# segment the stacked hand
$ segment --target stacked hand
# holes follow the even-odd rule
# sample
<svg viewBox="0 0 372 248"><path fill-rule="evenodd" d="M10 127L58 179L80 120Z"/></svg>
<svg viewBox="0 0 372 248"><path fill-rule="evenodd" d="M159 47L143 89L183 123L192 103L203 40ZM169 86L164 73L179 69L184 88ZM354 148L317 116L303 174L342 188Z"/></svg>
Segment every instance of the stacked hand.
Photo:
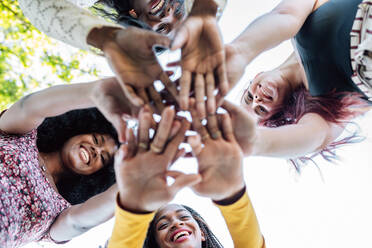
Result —
<svg viewBox="0 0 372 248"><path fill-rule="evenodd" d="M164 84L171 96L177 98L177 91L176 87L170 80L159 64L153 52L152 47L156 44L165 47L169 47L170 41L166 36L150 31L133 27L129 27L125 30L119 29L107 28L97 29L96 33L92 32L88 38L88 42L93 45L102 50L115 74L126 97L131 104L139 109L142 105L160 97L153 87L153 82L160 79Z"/></svg>
<svg viewBox="0 0 372 248"><path fill-rule="evenodd" d="M196 106L200 117L205 117L206 113L214 113L216 104L214 98L210 97L214 94L215 87L219 87L220 95L222 96L226 95L228 90L228 85L226 76L224 48L215 15L216 8L213 10L214 1L206 1L196 0L191 11L189 16L183 24L177 31L171 47L172 50L182 48L182 56L181 60L182 74L180 81L180 87L179 102L181 109L186 110L188 109L189 98L191 89L195 92ZM206 110L204 98L207 95L207 108Z"/></svg>
<svg viewBox="0 0 372 248"><path fill-rule="evenodd" d="M177 192L184 187L192 185L200 181L200 176L173 171L169 171L168 168L183 152L178 150L179 144L183 141L186 130L189 128L189 124L185 119L181 124L177 121L174 121L174 110L167 108L163 111L162 117L154 138L151 144L149 138L149 130L152 118L148 109L144 108L140 113L139 118L140 125L137 140L131 131L128 131L128 145L122 145L115 157L115 170L119 193L120 203L125 209L137 212L142 212L153 211L172 200ZM173 177L175 181L172 185L168 185L166 177Z"/></svg>
<svg viewBox="0 0 372 248"><path fill-rule="evenodd" d="M193 120L193 127L198 133L198 135L189 137L188 141L192 148L193 154L197 157L199 173L202 177L202 181L192 187L197 194L208 197L217 201L229 198L233 196L244 188L244 181L242 167L243 154L234 136L231 119L228 114L223 114L218 116L210 114L207 118L207 127L202 125L194 107L194 101L190 100L191 112ZM204 147L201 146L203 142Z"/></svg>

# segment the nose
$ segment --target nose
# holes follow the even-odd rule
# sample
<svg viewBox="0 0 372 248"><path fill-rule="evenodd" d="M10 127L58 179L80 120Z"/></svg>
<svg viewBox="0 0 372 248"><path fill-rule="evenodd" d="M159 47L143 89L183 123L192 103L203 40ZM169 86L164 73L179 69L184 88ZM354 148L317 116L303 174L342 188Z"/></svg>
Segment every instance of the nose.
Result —
<svg viewBox="0 0 372 248"><path fill-rule="evenodd" d="M94 158L101 155L101 154L104 150L104 147L94 146L89 147L91 148L91 151L93 155L93 159Z"/></svg>
<svg viewBox="0 0 372 248"><path fill-rule="evenodd" d="M184 223L183 222L179 220L175 220L172 224L171 231L173 231L180 228L180 227L184 226Z"/></svg>

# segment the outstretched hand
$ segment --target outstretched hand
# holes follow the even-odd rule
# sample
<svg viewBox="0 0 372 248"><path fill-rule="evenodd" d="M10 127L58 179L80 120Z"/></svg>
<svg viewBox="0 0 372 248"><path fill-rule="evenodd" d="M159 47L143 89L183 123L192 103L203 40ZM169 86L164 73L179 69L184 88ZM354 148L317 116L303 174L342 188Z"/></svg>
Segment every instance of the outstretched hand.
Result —
<svg viewBox="0 0 372 248"><path fill-rule="evenodd" d="M128 145L122 145L115 157L115 170L117 182L119 190L119 199L121 206L130 211L139 212L145 212L154 211L165 204L172 200L178 191L186 186L190 186L200 181L200 175L185 174L175 171L169 171L168 168L183 152L178 149L179 144L183 141L185 133L190 124L185 120L180 123L174 120L175 112L170 108L166 108L163 112L161 120L155 136L151 144L149 138L149 130L151 123L151 116L149 110L145 108L140 112L139 119L139 132L137 140L132 131L128 131ZM174 184L168 185L166 179L168 176L174 178Z"/></svg>
<svg viewBox="0 0 372 248"><path fill-rule="evenodd" d="M228 88L225 65L225 54L221 35L218 27L216 17L214 12L203 13L201 7L210 8L210 6L200 6L204 4L203 1L196 0L189 16L183 24L177 31L171 46L172 51L182 47L182 56L181 60L182 74L180 81L180 88L179 101L181 109L188 110L190 91L194 81L194 88L197 105L197 109L200 117L205 117L206 111L213 112L213 109L206 110L204 99L205 95L208 98L213 94L216 87L218 87L221 95L223 96L227 94Z"/></svg>
<svg viewBox="0 0 372 248"><path fill-rule="evenodd" d="M172 84L168 77L159 64L152 49L154 45L159 45L165 47L169 47L170 43L170 38L152 31L142 29L134 27L129 27L124 30L120 29L104 28L100 29L87 38L89 43L102 50L116 76L117 77L124 92L130 103L139 108L149 100L143 97L139 92L152 85L154 81L161 80L169 92L174 97L178 96L176 86Z"/></svg>
<svg viewBox="0 0 372 248"><path fill-rule="evenodd" d="M198 135L189 137L188 142L192 146L192 151L198 162L198 167L199 173L202 177L202 181L192 187L195 192L200 195L205 196L217 201L229 198L244 188L244 181L242 167L242 161L243 157L242 152L234 136L231 120L228 114L224 114L217 117L216 115L209 115L207 119L207 128L202 125L195 110L193 101L190 101L191 105L190 111L193 119L193 127L198 133ZM204 147L201 146L203 142Z"/></svg>

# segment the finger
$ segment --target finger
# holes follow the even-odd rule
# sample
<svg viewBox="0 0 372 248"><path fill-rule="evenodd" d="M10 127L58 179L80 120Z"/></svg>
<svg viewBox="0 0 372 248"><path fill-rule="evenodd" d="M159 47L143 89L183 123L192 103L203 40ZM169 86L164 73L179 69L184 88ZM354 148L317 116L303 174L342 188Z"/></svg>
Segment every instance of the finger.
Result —
<svg viewBox="0 0 372 248"><path fill-rule="evenodd" d="M141 88L137 90L138 94L138 96L142 99L145 104L148 104L149 103L149 99L146 93L145 88Z"/></svg>
<svg viewBox="0 0 372 248"><path fill-rule="evenodd" d="M171 165L175 163L179 158L183 157L186 153L185 149L183 148L181 149L179 149L176 154L174 158L171 163Z"/></svg>
<svg viewBox="0 0 372 248"><path fill-rule="evenodd" d="M128 158L128 148L127 144L123 144L119 147L118 151L115 154L115 159L114 157L115 163L114 162L115 166L115 167L122 164L121 163L121 162L126 159Z"/></svg>
<svg viewBox="0 0 372 248"><path fill-rule="evenodd" d="M126 97L127 97L131 104L132 104L137 107L141 107L144 103L142 99L138 96L137 95L135 91L132 86L129 85L121 82L120 84Z"/></svg>
<svg viewBox="0 0 372 248"><path fill-rule="evenodd" d="M213 73L209 72L206 76L206 86L207 104L207 112L208 114L217 112L216 111L216 102L214 93L215 87L215 82Z"/></svg>
<svg viewBox="0 0 372 248"><path fill-rule="evenodd" d="M168 76L165 72L162 72L160 75L160 81L162 82L169 93L174 99L174 101L178 103L178 93L176 84L171 81Z"/></svg>
<svg viewBox="0 0 372 248"><path fill-rule="evenodd" d="M170 132L169 139L171 139L177 134L181 127L181 122L176 120L174 121L173 121L171 130Z"/></svg>
<svg viewBox="0 0 372 248"><path fill-rule="evenodd" d="M192 152L193 156L194 156L198 157L202 150L202 146L201 139L199 135L194 135L196 136L189 136L188 139L188 143L191 147L192 148Z"/></svg>
<svg viewBox="0 0 372 248"><path fill-rule="evenodd" d="M218 65L217 72L217 76L219 88L220 91L222 96L224 96L228 93L229 87L227 78L226 67L224 63L219 66Z"/></svg>
<svg viewBox="0 0 372 248"><path fill-rule="evenodd" d="M162 99L159 93L158 93L153 85L151 85L147 88L149 93L150 97L154 103L156 111L154 112L161 113L162 113L165 107L162 101Z"/></svg>
<svg viewBox="0 0 372 248"><path fill-rule="evenodd" d="M134 134L132 129L130 128L128 128L126 133L127 141L127 158L131 158L135 156L136 150L136 143Z"/></svg>
<svg viewBox="0 0 372 248"><path fill-rule="evenodd" d="M168 63L167 64L166 66L168 67L172 67L181 66L181 60L177 61L176 61Z"/></svg>
<svg viewBox="0 0 372 248"><path fill-rule="evenodd" d="M222 106L222 107L230 113L233 114L240 113L238 112L242 111L240 107L226 100L224 100Z"/></svg>
<svg viewBox="0 0 372 248"><path fill-rule="evenodd" d="M200 119L198 114L195 109L195 101L194 99L190 99L190 113L192 117L192 124L193 130L195 130L201 136L203 140L208 138L209 136L207 129L203 126Z"/></svg>
<svg viewBox="0 0 372 248"><path fill-rule="evenodd" d="M220 129L218 123L220 122L218 122L216 114L209 114L207 118L207 125L210 136L214 139L218 139L221 138L221 134Z"/></svg>
<svg viewBox="0 0 372 248"><path fill-rule="evenodd" d="M173 51L180 48L185 47L183 46L187 43L188 37L188 31L186 27L184 26L182 26L177 32L174 39L171 44L171 50L173 50Z"/></svg>
<svg viewBox="0 0 372 248"><path fill-rule="evenodd" d="M111 115L109 119L116 130L118 134L118 138L120 143L124 143L126 139L126 129L127 127L126 122L121 116L117 115Z"/></svg>
<svg viewBox="0 0 372 248"><path fill-rule="evenodd" d="M152 147L153 146L158 150L163 150L163 149L165 145L168 140L173 121L175 114L175 110L170 107L166 107L168 108L165 108L162 114L160 122L156 132L156 134L152 143ZM152 151L155 152L156 154L156 151Z"/></svg>
<svg viewBox="0 0 372 248"><path fill-rule="evenodd" d="M142 153L148 150L149 138L149 130L151 126L151 117L150 113L147 109L143 108L142 108L139 115L139 119L138 138L138 152L141 153Z"/></svg>
<svg viewBox="0 0 372 248"><path fill-rule="evenodd" d="M182 110L188 110L189 102L189 98L191 82L191 72L186 70L185 69L182 73L182 75L179 82L180 82L180 97L179 95L180 106Z"/></svg>
<svg viewBox="0 0 372 248"><path fill-rule="evenodd" d="M205 95L205 84L204 75L199 73L197 73L195 79L195 92L196 104L196 108L198 112L200 118L205 118L206 113L205 106L205 99L204 101Z"/></svg>
<svg viewBox="0 0 372 248"><path fill-rule="evenodd" d="M222 125L223 135L227 141L234 142L235 140L234 132L233 131L232 122L230 116L226 113L224 114L222 114Z"/></svg>
<svg viewBox="0 0 372 248"><path fill-rule="evenodd" d="M179 146L184 139L186 131L189 129L190 125L190 123L185 119L183 119L181 125L181 127L179 131L175 137L169 142L164 153L168 156L170 162L171 161L172 161L176 155Z"/></svg>
<svg viewBox="0 0 372 248"><path fill-rule="evenodd" d="M200 182L202 178L201 177L199 174L186 174L179 172L173 171L169 171L165 174L168 176L174 178L174 180L175 180L173 184L169 186L169 191L170 191L172 196L173 196L184 187L189 187L194 185Z"/></svg>

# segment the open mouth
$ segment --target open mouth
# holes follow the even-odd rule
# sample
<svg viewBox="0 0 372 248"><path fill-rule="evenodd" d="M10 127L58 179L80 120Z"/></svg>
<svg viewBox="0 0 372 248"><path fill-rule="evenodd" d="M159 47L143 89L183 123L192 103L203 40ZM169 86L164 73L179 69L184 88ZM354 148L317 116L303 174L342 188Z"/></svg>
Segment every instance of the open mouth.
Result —
<svg viewBox="0 0 372 248"><path fill-rule="evenodd" d="M153 15L157 15L156 16L163 12L163 11L167 4L168 0L152 0L151 2L150 0L149 7L150 7L149 14Z"/></svg>
<svg viewBox="0 0 372 248"><path fill-rule="evenodd" d="M180 231L175 233L171 238L172 243L173 242L180 243L188 239L188 238L191 234L191 232L186 230L180 230Z"/></svg>
<svg viewBox="0 0 372 248"><path fill-rule="evenodd" d="M262 85L261 88L260 87L262 93L265 98L271 101L273 100L275 95L275 91L274 88L266 85Z"/></svg>
<svg viewBox="0 0 372 248"><path fill-rule="evenodd" d="M85 147L81 145L79 149L79 155L81 159L84 162L82 163L88 164L90 161L90 155L89 151Z"/></svg>

